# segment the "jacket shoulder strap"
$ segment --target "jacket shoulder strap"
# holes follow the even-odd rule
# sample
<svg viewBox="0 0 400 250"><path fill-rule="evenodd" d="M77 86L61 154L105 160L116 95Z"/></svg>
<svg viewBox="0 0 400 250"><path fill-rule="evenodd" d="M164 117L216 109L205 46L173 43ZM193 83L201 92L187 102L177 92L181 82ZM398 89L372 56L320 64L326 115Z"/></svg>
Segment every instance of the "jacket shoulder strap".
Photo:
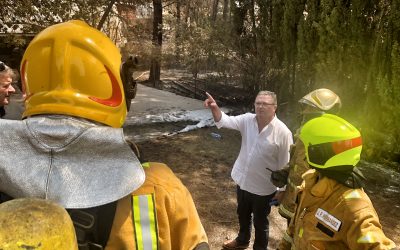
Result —
<svg viewBox="0 0 400 250"><path fill-rule="evenodd" d="M100 206L91 208L81 209L69 209L68 211L72 220L73 221L76 233L79 249L81 250L104 249L106 245L108 240L115 215L117 201Z"/></svg>

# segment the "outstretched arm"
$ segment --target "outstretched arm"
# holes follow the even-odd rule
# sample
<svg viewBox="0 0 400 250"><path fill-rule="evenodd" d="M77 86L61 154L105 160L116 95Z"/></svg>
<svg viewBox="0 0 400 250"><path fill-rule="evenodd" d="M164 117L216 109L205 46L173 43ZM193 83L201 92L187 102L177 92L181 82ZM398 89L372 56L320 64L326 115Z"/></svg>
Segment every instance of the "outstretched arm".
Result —
<svg viewBox="0 0 400 250"><path fill-rule="evenodd" d="M213 97L207 92L206 91L207 98L204 102L204 106L208 108L210 108L211 111L215 122L219 122L221 120L222 114L220 109Z"/></svg>

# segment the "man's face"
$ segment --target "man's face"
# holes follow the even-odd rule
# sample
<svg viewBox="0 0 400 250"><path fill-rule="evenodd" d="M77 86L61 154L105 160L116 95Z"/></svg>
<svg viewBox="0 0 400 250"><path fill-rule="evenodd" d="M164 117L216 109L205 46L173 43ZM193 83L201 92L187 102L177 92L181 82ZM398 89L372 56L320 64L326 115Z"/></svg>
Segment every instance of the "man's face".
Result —
<svg viewBox="0 0 400 250"><path fill-rule="evenodd" d="M273 118L274 117L277 106L275 102L274 101L273 97L266 95L258 95L256 98L254 105L255 105L255 112L257 116L264 118L268 120Z"/></svg>
<svg viewBox="0 0 400 250"><path fill-rule="evenodd" d="M1 75L0 73L0 106L8 105L9 103L9 98L11 94L15 93L15 89L14 88L11 84L12 83L12 79L10 76L6 75Z"/></svg>

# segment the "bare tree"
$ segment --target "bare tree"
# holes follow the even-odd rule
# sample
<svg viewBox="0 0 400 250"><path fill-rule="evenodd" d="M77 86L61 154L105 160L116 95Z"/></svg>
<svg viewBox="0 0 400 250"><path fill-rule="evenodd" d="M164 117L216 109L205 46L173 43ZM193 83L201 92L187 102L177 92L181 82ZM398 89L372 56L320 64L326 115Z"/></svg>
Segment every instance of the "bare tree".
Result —
<svg viewBox="0 0 400 250"><path fill-rule="evenodd" d="M223 0L223 20L226 21L227 21L227 19L229 11L229 0Z"/></svg>
<svg viewBox="0 0 400 250"><path fill-rule="evenodd" d="M104 12L102 17L97 26L97 29L100 30L101 30L103 25L106 20L106 19L110 13L112 9L112 7L116 1L117 0L111 0L109 3L109 4Z"/></svg>
<svg viewBox="0 0 400 250"><path fill-rule="evenodd" d="M177 0L176 3L176 23L175 42L175 49L176 59L178 63L180 61L181 49L182 44L181 39L181 24L182 26L181 19L181 7L182 5L180 0Z"/></svg>
<svg viewBox="0 0 400 250"><path fill-rule="evenodd" d="M152 55L151 64L150 68L149 81L153 82L153 86L159 85L160 81L160 66L161 56L162 40L163 36L162 29L163 22L162 21L162 0L153 0L153 10L154 8L153 17L153 35L152 40L153 48Z"/></svg>
<svg viewBox="0 0 400 250"><path fill-rule="evenodd" d="M212 10L211 15L211 19L213 23L215 22L217 18L218 10L219 0L213 0Z"/></svg>

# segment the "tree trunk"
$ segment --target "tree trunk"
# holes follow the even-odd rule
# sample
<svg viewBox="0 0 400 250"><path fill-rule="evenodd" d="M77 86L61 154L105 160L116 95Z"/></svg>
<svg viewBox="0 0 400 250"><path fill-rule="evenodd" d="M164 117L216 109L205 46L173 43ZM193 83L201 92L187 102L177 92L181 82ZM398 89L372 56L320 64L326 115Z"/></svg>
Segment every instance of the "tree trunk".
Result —
<svg viewBox="0 0 400 250"><path fill-rule="evenodd" d="M106 19L111 11L112 7L116 1L117 0L111 0L109 3L109 4L104 12L102 17L97 27L98 30L101 30L103 25L106 20Z"/></svg>
<svg viewBox="0 0 400 250"><path fill-rule="evenodd" d="M253 40L254 52L256 56L258 55L257 40L257 31L256 22L255 5L255 1L253 0L251 0L251 4L249 12L251 18L252 26Z"/></svg>
<svg viewBox="0 0 400 250"><path fill-rule="evenodd" d="M192 21L190 17L191 13L190 11L191 7L190 8L191 2L189 1L186 2L185 15L185 19L184 19L186 24L190 24L188 23Z"/></svg>
<svg viewBox="0 0 400 250"><path fill-rule="evenodd" d="M154 10L153 19L153 36L152 40L153 46L152 57L149 77L149 81L153 82L153 86L155 87L159 87L160 81L160 63L161 57L162 37L163 33L162 32L162 0L153 0L153 6Z"/></svg>
<svg viewBox="0 0 400 250"><path fill-rule="evenodd" d="M211 20L213 24L216 21L218 12L218 8L219 0L213 0L213 4L212 11Z"/></svg>
<svg viewBox="0 0 400 250"><path fill-rule="evenodd" d="M227 19L229 11L229 0L222 0L224 1L223 4L223 21L227 21Z"/></svg>
<svg viewBox="0 0 400 250"><path fill-rule="evenodd" d="M179 0L176 3L176 22L175 41L175 54L177 63L179 63L180 59L181 51L181 13L181 1Z"/></svg>

